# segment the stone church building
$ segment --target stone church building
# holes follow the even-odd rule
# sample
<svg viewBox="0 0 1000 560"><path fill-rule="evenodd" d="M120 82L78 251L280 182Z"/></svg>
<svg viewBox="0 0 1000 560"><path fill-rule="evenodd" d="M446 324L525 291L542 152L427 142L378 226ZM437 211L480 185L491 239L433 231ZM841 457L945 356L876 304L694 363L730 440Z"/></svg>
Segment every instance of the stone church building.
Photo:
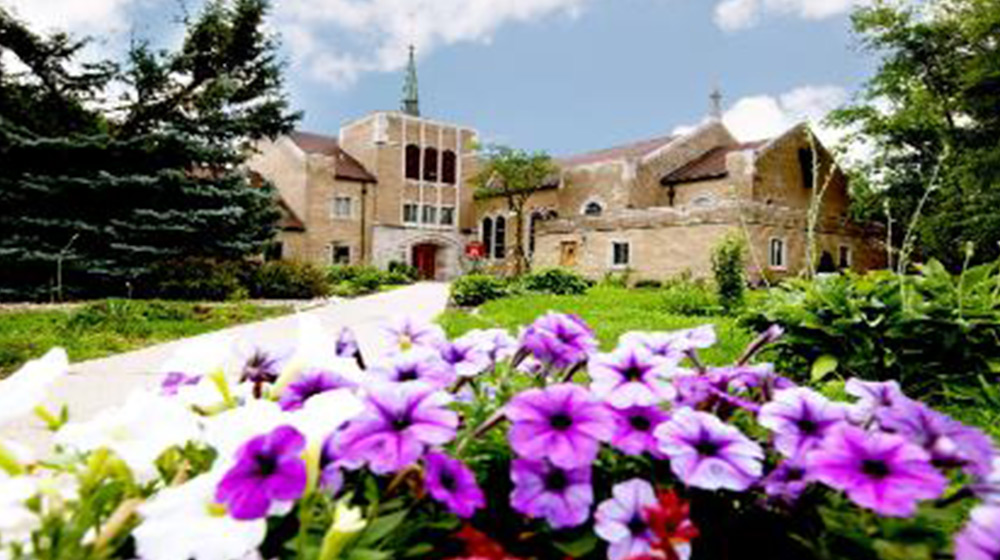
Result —
<svg viewBox="0 0 1000 560"><path fill-rule="evenodd" d="M579 155L555 158L561 173L531 197L526 205L524 238L533 268L564 266L596 279L610 272L628 272L631 279L663 279L682 273L709 275L712 248L731 232L749 241L748 272L753 280L799 273L805 265L808 210L816 189L824 195L816 221L817 256L821 269L851 268L858 271L885 266L880 232L849 220L847 180L828 153L802 124L773 139L747 143L738 142L717 117L687 133L664 136ZM394 261L411 264L427 279L450 279L471 267L466 251L473 245L484 248L487 265L500 271L507 266L514 237L514 219L503 198L475 199L472 180L480 168L475 129L420 116L416 72L411 50L401 111L378 111L344 124L335 136L297 132L261 145L249 169L273 182L279 191L283 227L271 256L320 264L370 264L384 268Z"/></svg>

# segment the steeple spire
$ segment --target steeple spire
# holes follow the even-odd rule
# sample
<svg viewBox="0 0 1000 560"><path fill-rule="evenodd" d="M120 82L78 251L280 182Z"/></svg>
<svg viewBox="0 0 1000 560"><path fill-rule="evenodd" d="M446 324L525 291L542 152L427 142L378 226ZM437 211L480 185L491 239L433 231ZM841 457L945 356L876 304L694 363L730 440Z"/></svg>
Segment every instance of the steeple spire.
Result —
<svg viewBox="0 0 1000 560"><path fill-rule="evenodd" d="M420 117L418 85L417 72L415 60L415 47L411 44L409 48L409 59L403 88L402 111L408 115Z"/></svg>
<svg viewBox="0 0 1000 560"><path fill-rule="evenodd" d="M721 121L723 114L722 104L723 96L717 84L709 97L711 102L710 107L710 118L717 121Z"/></svg>

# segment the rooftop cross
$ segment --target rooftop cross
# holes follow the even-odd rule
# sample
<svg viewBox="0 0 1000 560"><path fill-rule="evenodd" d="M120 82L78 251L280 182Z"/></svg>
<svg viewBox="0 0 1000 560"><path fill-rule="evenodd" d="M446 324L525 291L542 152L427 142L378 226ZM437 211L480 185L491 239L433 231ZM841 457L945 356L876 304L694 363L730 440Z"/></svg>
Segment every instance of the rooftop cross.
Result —
<svg viewBox="0 0 1000 560"><path fill-rule="evenodd" d="M723 96L718 86L716 86L710 96L711 104L710 113L710 117L715 120L721 120L723 115L722 104Z"/></svg>

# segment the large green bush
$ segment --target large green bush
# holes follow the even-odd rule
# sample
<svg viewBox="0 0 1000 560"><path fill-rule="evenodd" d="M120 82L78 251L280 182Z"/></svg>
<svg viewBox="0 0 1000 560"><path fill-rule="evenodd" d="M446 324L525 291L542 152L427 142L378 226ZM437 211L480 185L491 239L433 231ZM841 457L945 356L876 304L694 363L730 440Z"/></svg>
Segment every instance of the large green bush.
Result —
<svg viewBox="0 0 1000 560"><path fill-rule="evenodd" d="M485 274L471 274L459 278L452 283L451 290L451 300L458 306L477 306L489 301L505 297L508 293L508 286L506 281L496 276Z"/></svg>
<svg viewBox="0 0 1000 560"><path fill-rule="evenodd" d="M252 297L274 299L309 299L328 295L329 291L326 275L322 269L308 263L289 261L272 261L260 265L254 272L249 282L250 293Z"/></svg>
<svg viewBox="0 0 1000 560"><path fill-rule="evenodd" d="M248 293L246 286L257 265L251 262L224 261L202 258L186 258L162 263L154 266L151 272L137 283L135 295L139 297L175 300L196 300L219 301L245 298Z"/></svg>
<svg viewBox="0 0 1000 560"><path fill-rule="evenodd" d="M719 302L723 309L730 313L741 308L744 304L746 284L745 266L745 242L743 238L735 234L729 234L712 250L712 266Z"/></svg>
<svg viewBox="0 0 1000 560"><path fill-rule="evenodd" d="M521 285L526 291L559 295L579 295L585 293L593 283L577 273L562 268L551 268L527 275L521 278Z"/></svg>
<svg viewBox="0 0 1000 560"><path fill-rule="evenodd" d="M885 271L859 275L851 273L828 276L809 281L800 279L787 282L753 305L742 321L757 331L774 323L782 326L786 333L773 350L780 371L803 378L818 378L834 373L844 377L855 376L871 380L898 380L907 392L933 399L981 393L982 384L992 385L1000 372L1000 275L996 264L979 266L957 276L950 275L938 261L920 267L920 274L901 276Z"/></svg>
<svg viewBox="0 0 1000 560"><path fill-rule="evenodd" d="M661 306L663 311L674 314L692 316L700 316L719 315L723 313L723 309L715 292L710 285L704 282L691 280L686 278L679 278L668 281L661 290L662 298Z"/></svg>

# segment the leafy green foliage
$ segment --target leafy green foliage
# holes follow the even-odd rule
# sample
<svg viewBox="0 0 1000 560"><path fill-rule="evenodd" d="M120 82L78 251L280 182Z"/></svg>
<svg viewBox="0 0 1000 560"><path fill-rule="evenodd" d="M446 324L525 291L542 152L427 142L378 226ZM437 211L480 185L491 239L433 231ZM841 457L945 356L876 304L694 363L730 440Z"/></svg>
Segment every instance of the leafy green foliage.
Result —
<svg viewBox="0 0 1000 560"><path fill-rule="evenodd" d="M257 298L280 299L309 299L326 296L329 292L329 287L323 270L309 263L289 261L271 261L259 265L254 268L249 280L250 296Z"/></svg>
<svg viewBox="0 0 1000 560"><path fill-rule="evenodd" d="M456 279L451 286L451 301L460 306L469 307L477 306L489 301L502 298L508 295L508 283L503 278L487 274L471 274Z"/></svg>
<svg viewBox="0 0 1000 560"><path fill-rule="evenodd" d="M832 114L833 123L854 131L852 139L867 142L873 149L872 159L855 164L852 175L856 214L861 218L886 220L886 208L897 224L907 224L936 176L937 180L917 225L918 249L956 271L962 264L963 255L954 249L972 241L977 249L977 263L997 259L1000 225L995 209L1000 198L1000 111L1000 90L996 86L1000 77L1000 44L995 40L1000 18L995 0L938 0L929 5L881 0L861 7L852 15L853 27L862 47L879 58L877 70L865 86L856 103ZM893 240L898 247L901 236Z"/></svg>
<svg viewBox="0 0 1000 560"><path fill-rule="evenodd" d="M525 290L532 292L559 295L579 295L584 293L591 287L592 282L575 272L561 268L551 268L545 270L529 274L520 279L520 286Z"/></svg>
<svg viewBox="0 0 1000 560"><path fill-rule="evenodd" d="M197 335L233 325L255 321L289 313L291 309L284 306L261 307L248 304L200 304L158 301L108 300L94 302L72 310L0 312L0 376L12 372L29 359L38 358L53 346L66 347L72 362L100 357L170 340Z"/></svg>
<svg viewBox="0 0 1000 560"><path fill-rule="evenodd" d="M884 271L860 275L850 273L819 278L813 281L792 280L773 290L747 313L743 323L758 330L777 323L786 331L773 350L779 370L807 380L812 373L823 378L834 373L844 378L854 376L871 380L898 380L907 393L934 399L946 397L960 398L981 393L981 378L995 384L1000 362L1000 277L997 264L979 265L958 276L951 275L940 263L933 261L921 267L919 274L900 276Z"/></svg>
<svg viewBox="0 0 1000 560"><path fill-rule="evenodd" d="M407 266L396 263L390 263L389 269L384 271L372 266L347 265L330 267L327 271L326 276L333 293L340 296L349 297L373 293L385 286L394 286L410 284L414 282L417 276L416 271Z"/></svg>
<svg viewBox="0 0 1000 560"><path fill-rule="evenodd" d="M734 234L729 234L712 250L712 267L718 294L718 301L726 312L731 313L743 306L745 297L746 285L745 268L745 256L746 248L744 239Z"/></svg>
<svg viewBox="0 0 1000 560"><path fill-rule="evenodd" d="M714 290L706 283L683 278L669 280L658 293L662 295L662 307L665 311L681 315L698 316L719 315L724 313L724 309L720 306L718 297Z"/></svg>

